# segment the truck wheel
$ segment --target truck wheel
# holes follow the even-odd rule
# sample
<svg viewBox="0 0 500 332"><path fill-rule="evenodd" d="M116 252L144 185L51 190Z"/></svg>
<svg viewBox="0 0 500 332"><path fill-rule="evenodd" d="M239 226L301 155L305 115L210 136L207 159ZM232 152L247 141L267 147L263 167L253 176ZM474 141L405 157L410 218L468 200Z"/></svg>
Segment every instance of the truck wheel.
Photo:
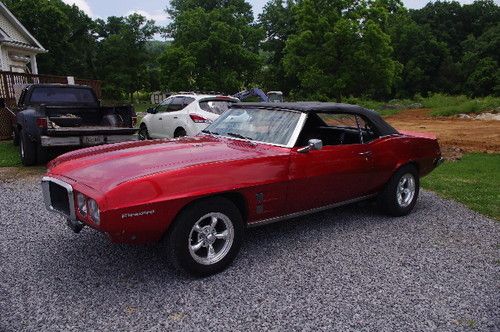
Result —
<svg viewBox="0 0 500 332"><path fill-rule="evenodd" d="M15 129L17 128L13 129L13 144L14 146L18 146L19 144L20 139L19 137L19 133L17 129Z"/></svg>
<svg viewBox="0 0 500 332"><path fill-rule="evenodd" d="M174 266L196 276L207 276L221 271L231 264L240 249L244 231L243 222L240 211L230 200L224 198L216 197L205 199L195 203L180 213L171 227L166 239L169 259Z"/></svg>
<svg viewBox="0 0 500 332"><path fill-rule="evenodd" d="M149 140L150 138L148 130L146 126L147 125L142 124L140 127L138 134L139 141L140 140Z"/></svg>
<svg viewBox="0 0 500 332"><path fill-rule="evenodd" d="M419 192L419 179L418 172L415 166L411 165L407 165L400 168L391 178L386 185L385 189L380 195L378 201L381 210L386 213L393 216L403 216L409 214L415 206Z"/></svg>
<svg viewBox="0 0 500 332"><path fill-rule="evenodd" d="M26 132L22 129L21 128L20 135L20 140L19 149L20 153L21 161L24 166L31 166L36 164L36 154L37 146L35 142L31 141L29 137Z"/></svg>
<svg viewBox="0 0 500 332"><path fill-rule="evenodd" d="M174 133L174 138L187 136L187 133L185 129L183 128L177 128Z"/></svg>

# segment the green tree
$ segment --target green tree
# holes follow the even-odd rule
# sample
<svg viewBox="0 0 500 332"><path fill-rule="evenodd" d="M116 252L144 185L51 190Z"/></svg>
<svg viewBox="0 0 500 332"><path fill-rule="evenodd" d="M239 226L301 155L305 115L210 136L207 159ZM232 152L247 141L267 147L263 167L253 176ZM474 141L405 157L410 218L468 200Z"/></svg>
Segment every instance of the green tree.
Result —
<svg viewBox="0 0 500 332"><path fill-rule="evenodd" d="M212 90L234 92L254 82L260 66L259 45L263 35L262 31L253 24L253 16L251 7L245 0L173 0L168 10L169 14L173 20L166 30L168 35L173 38L173 42L160 58L162 81L165 87L172 90Z"/></svg>
<svg viewBox="0 0 500 332"><path fill-rule="evenodd" d="M500 70L499 66L500 60L500 22L483 33L480 37L476 38L471 34L462 44L464 48L464 53L462 59L462 64L464 72L466 78L465 87L468 94L474 97L479 96L483 96L494 93L497 94L500 92Z"/></svg>
<svg viewBox="0 0 500 332"><path fill-rule="evenodd" d="M284 53L286 42L291 35L296 32L297 27L294 19L293 10L296 0L270 0L264 7L262 14L259 15L259 23L266 33L265 39L262 44L262 48L265 59L261 74L261 86L267 90L280 90L287 94L298 84L297 78L292 76L287 75L283 63Z"/></svg>
<svg viewBox="0 0 500 332"><path fill-rule="evenodd" d="M451 65L452 61L446 43L438 41L428 26L423 25L419 25L411 18L406 10L403 10L389 18L388 26L388 30L394 50L395 59L403 65L401 80L397 86L398 94L402 96L412 96L417 93L425 94L428 92L435 92L439 91L448 92L450 84L443 81L442 73ZM452 72L447 75L448 79L460 80Z"/></svg>
<svg viewBox="0 0 500 332"><path fill-rule="evenodd" d="M287 74L296 76L300 83L295 92L297 96L322 100L335 99L340 102L343 96L352 95L364 95L374 97L380 97L389 95L401 69L401 65L392 59L392 49L389 36L383 32L380 22L371 18L374 14L371 7L364 2L354 1L322 1L302 0L295 8L295 17L297 24L297 32L291 36L286 43L284 63ZM377 3L377 10L380 14L380 7Z"/></svg>
<svg viewBox="0 0 500 332"><path fill-rule="evenodd" d="M104 96L118 98L123 94L127 94L132 102L133 100L133 93L147 86L149 81L148 74L148 64L151 60L146 49L147 43L159 30L153 21L137 14L133 14L127 17L108 17L107 21L97 20L97 29L100 41L97 54L99 78L106 82L103 88Z"/></svg>
<svg viewBox="0 0 500 332"><path fill-rule="evenodd" d="M49 52L37 56L39 72L43 74L68 75L91 78L95 76L94 63L96 40L94 34L94 24L91 18L75 6L68 5L59 0L4 0L5 4L22 23Z"/></svg>

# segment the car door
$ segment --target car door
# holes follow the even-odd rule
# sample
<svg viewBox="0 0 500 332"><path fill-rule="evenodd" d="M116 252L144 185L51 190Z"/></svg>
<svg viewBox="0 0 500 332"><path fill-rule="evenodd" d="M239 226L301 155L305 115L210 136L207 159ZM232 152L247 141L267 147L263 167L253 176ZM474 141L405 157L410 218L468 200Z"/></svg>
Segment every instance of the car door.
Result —
<svg viewBox="0 0 500 332"><path fill-rule="evenodd" d="M290 161L290 182L287 199L290 213L311 209L351 200L368 195L372 189L372 179L374 172L372 153L369 144L364 144L358 131L358 141L356 141L355 132L352 128L345 130L353 134L348 140L334 142L329 136L327 126L317 133L313 132L307 134L312 138L322 139L324 145L322 149L303 153L299 152L301 145L305 146L306 142L302 142L292 150ZM331 132L335 132L335 128L331 128Z"/></svg>
<svg viewBox="0 0 500 332"><path fill-rule="evenodd" d="M173 98L168 98L161 102L155 109L155 113L151 115L151 119L149 122L148 129L149 135L153 138L162 138L166 137L163 126L163 120L167 112L169 106Z"/></svg>
<svg viewBox="0 0 500 332"><path fill-rule="evenodd" d="M181 96L175 96L172 100L168 107L166 114L164 115L162 124L165 137L174 137L176 129L181 128L186 130L187 123L186 114L182 111L185 107L185 97Z"/></svg>

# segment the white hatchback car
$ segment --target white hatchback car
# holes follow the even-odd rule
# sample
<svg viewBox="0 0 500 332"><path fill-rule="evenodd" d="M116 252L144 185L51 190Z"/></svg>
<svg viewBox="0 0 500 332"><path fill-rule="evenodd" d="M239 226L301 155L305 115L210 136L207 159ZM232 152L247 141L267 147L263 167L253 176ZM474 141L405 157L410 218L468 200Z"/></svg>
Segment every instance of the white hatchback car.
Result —
<svg viewBox="0 0 500 332"><path fill-rule="evenodd" d="M239 102L238 99L230 96L191 94L179 94L170 96L154 108L148 109L148 113L142 120L139 127L139 139L143 140L155 138L167 138L196 135L229 108L231 104Z"/></svg>

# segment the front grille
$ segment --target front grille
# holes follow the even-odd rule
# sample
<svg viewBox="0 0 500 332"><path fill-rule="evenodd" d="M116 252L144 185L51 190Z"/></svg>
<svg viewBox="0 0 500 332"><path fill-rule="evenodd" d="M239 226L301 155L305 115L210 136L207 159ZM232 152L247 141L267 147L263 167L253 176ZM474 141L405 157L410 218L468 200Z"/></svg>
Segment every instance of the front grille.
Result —
<svg viewBox="0 0 500 332"><path fill-rule="evenodd" d="M76 216L75 215L74 200L73 189L71 185L67 183L56 178L50 177L42 177L42 187L45 204L48 210L61 214L68 218L75 220Z"/></svg>
<svg viewBox="0 0 500 332"><path fill-rule="evenodd" d="M65 215L70 216L70 207L68 193L67 189L53 182L49 182L49 189L51 205L53 209L64 214Z"/></svg>

